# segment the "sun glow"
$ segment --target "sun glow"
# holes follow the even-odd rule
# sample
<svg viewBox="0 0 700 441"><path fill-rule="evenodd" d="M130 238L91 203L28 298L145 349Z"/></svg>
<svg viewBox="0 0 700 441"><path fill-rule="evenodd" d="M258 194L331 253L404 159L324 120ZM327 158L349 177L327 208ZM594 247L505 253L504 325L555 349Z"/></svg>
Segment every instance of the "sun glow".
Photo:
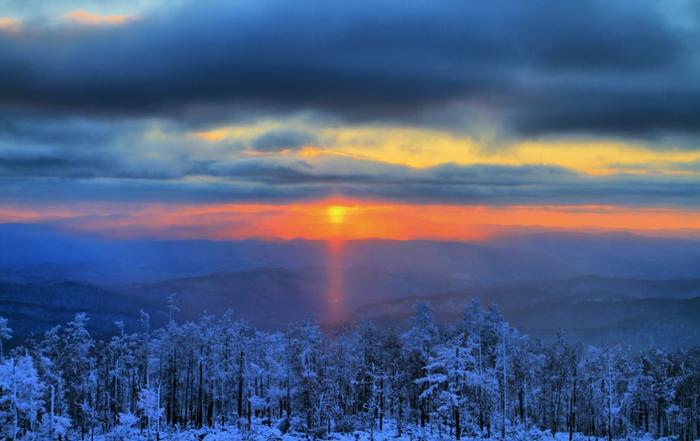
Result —
<svg viewBox="0 0 700 441"><path fill-rule="evenodd" d="M347 207L337 205L327 206L326 212L330 223L338 225L344 223L346 215L348 211Z"/></svg>
<svg viewBox="0 0 700 441"><path fill-rule="evenodd" d="M603 206L510 206L414 204L374 200L335 199L287 204L120 204L116 203L56 205L26 207L19 205L0 205L0 222L26 222L59 221L64 228L102 234L111 237L147 237L191 239L234 240L254 238L289 240L294 239L329 240L340 241L375 238L397 240L437 239L442 240L486 240L490 237L512 229L527 228L560 229L578 231L622 231L670 235L691 234L695 237L700 233L700 211L680 208Z"/></svg>

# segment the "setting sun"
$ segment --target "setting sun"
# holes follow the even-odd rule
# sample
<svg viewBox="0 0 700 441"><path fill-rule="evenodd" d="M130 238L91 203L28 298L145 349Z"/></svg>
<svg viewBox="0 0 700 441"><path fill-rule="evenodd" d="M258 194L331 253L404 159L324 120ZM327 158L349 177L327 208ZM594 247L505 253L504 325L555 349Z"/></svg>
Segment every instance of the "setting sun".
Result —
<svg viewBox="0 0 700 441"><path fill-rule="evenodd" d="M328 206L326 212L330 223L335 224L340 224L344 222L347 211L347 207L341 206Z"/></svg>

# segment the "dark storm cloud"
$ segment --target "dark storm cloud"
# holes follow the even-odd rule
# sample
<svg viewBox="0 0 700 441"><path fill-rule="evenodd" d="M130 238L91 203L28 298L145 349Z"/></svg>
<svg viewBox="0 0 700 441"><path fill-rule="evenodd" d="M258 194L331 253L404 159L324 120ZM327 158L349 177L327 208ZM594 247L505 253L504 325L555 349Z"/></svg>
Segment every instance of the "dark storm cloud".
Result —
<svg viewBox="0 0 700 441"><path fill-rule="evenodd" d="M554 0L515 2L500 0L451 1L388 0L351 2L273 1L265 2L193 2L172 12L149 16L124 25L95 29L50 28L28 31L18 36L0 36L0 103L6 107L22 107L72 113L158 115L188 119L217 119L230 112L314 110L352 119L405 121L411 123L430 120L428 113L456 103L487 110L508 130L528 135L568 133L639 135L671 132L694 133L700 129L700 88L698 84L697 17L680 2L585 0L571 3ZM681 26L674 23L675 15L692 24Z"/></svg>
<svg viewBox="0 0 700 441"><path fill-rule="evenodd" d="M307 144L333 151L333 138L321 136L324 129L360 122L369 127L427 125L461 132L482 127L520 139L552 134L552 139L572 139L562 134L594 139L598 136L654 137L648 148L662 148L696 148L700 127L700 68L699 9L689 1L560 1L452 0L266 1L189 2L173 10L143 15L122 25L88 26L30 22L17 34L0 34L0 201L69 200L102 200L184 202L286 201L334 196L367 197L419 202L511 204L603 204L700 207L700 185L697 164L661 165L661 172L645 176L620 175L591 177L560 167L528 166L444 165L423 169L321 155L303 160L292 154ZM258 121L289 118L290 123L252 138L248 134L204 142L194 132L222 125L254 126ZM690 173L695 176L661 176L666 170Z"/></svg>
<svg viewBox="0 0 700 441"><path fill-rule="evenodd" d="M643 135L653 135L661 140L663 136L670 136L687 133L697 133L700 128L700 121L697 117L700 111L700 88L693 78L698 72L674 76L636 81L632 78L609 79L606 83L588 80L552 81L547 86L535 85L526 93L528 98L508 111L508 121L512 128L522 135L533 135L555 133L638 136ZM697 148L696 142L685 147ZM657 143L658 148L668 147ZM674 146L684 145L675 141Z"/></svg>
<svg viewBox="0 0 700 441"><path fill-rule="evenodd" d="M67 155L39 154L19 154L9 155L5 151L0 158L0 175L5 176L14 176L23 177L30 176L35 177L39 176L68 177L95 177L100 176L100 170L104 170L109 164L103 158L93 157L73 158Z"/></svg>
<svg viewBox="0 0 700 441"><path fill-rule="evenodd" d="M180 178L184 176L178 169L170 164L160 164L156 161L130 161L115 152L94 150L90 151L9 151L0 149L0 178L14 177L27 179L27 186L32 187L32 179L44 177L64 179L69 178L87 179L102 178L168 179ZM46 195L51 196L52 192Z"/></svg>
<svg viewBox="0 0 700 441"><path fill-rule="evenodd" d="M156 159L149 157L149 146L143 145L140 136L145 127L140 121L108 121L80 118L54 117L39 117L34 114L9 115L3 112L0 116L0 177L23 177L29 179L38 177L59 178L98 178L102 177L152 179L171 179L184 176L182 168L172 153L166 157Z"/></svg>
<svg viewBox="0 0 700 441"><path fill-rule="evenodd" d="M18 114L12 114L3 111L0 115L0 143L6 143L21 146L43 145L60 146L75 148L98 148L108 146L117 138L126 134L130 131L138 130L142 126L136 123L126 123L118 120L104 121L82 118L49 117L33 115Z"/></svg>

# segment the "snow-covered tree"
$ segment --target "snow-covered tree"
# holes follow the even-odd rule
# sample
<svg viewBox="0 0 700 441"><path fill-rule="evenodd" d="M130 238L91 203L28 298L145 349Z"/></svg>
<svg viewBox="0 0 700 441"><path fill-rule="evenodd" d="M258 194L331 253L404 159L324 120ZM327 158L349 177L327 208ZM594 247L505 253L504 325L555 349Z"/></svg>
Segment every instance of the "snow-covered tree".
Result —
<svg viewBox="0 0 700 441"><path fill-rule="evenodd" d="M39 427L40 415L44 410L44 403L43 398L45 390L45 385L41 380L30 355L22 355L15 358L9 358L0 364L0 410L0 420L5 431L4 435L11 439L16 439L26 433L30 433L33 439Z"/></svg>
<svg viewBox="0 0 700 441"><path fill-rule="evenodd" d="M0 316L0 360L2 360L4 355L3 347L3 340L10 340L12 337L12 329L8 325L8 319Z"/></svg>
<svg viewBox="0 0 700 441"><path fill-rule="evenodd" d="M426 375L416 380L417 384L427 385L419 397L424 400L430 398L442 420L452 422L456 439L461 439L464 406L476 386L483 381L478 369L478 340L469 337L465 334L460 334L451 340L434 348L428 359L428 363L425 367Z"/></svg>
<svg viewBox="0 0 700 441"><path fill-rule="evenodd" d="M118 424L114 428L112 432L112 436L115 441L128 441L134 438L135 432L136 432L135 427L139 421L139 417L132 413L128 412L126 413L118 413Z"/></svg>
<svg viewBox="0 0 700 441"><path fill-rule="evenodd" d="M159 424L163 413L163 409L160 404L160 391L144 387L139 393L138 401L137 405L146 421L148 440L152 439L152 433L155 432L157 437L159 437ZM121 417L126 414L120 414L120 424L121 422ZM125 417L127 421L130 417Z"/></svg>

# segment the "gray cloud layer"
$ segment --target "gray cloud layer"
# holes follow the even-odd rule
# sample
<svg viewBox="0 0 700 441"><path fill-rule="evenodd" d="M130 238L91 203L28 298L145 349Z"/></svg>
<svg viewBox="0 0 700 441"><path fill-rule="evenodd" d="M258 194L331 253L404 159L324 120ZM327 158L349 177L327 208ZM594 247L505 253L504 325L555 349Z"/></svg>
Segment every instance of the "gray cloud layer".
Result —
<svg viewBox="0 0 700 441"><path fill-rule="evenodd" d="M94 158L87 157L64 162L45 158L8 164L0 161L0 200L104 200L127 201L195 202L275 201L312 199L334 196L381 198L415 203L484 204L607 204L637 206L671 206L700 207L700 184L697 180L679 177L659 177L653 178L621 175L593 179L562 168L541 166L470 166L446 165L424 169L419 169L340 158L330 158L312 163L294 159L250 158L224 162L200 162L191 164L179 174L169 174L157 167L151 168L120 163L113 167L113 175L99 176Z"/></svg>
<svg viewBox="0 0 700 441"><path fill-rule="evenodd" d="M573 3L550 0L514 3L506 0L434 1L361 0L349 3L275 0L266 2L191 2L169 14L148 16L127 25L97 29L41 29L14 37L0 37L0 106L29 107L68 113L162 115L180 118L219 118L252 106L270 111L318 110L351 119L419 121L432 111L461 103L476 112L486 109L505 129L525 135L569 133L635 135L698 133L700 108L698 10L683 2L585 0Z"/></svg>
<svg viewBox="0 0 700 441"><path fill-rule="evenodd" d="M82 27L30 24L17 35L0 34L0 200L135 200L208 202L303 199L336 195L387 198L418 202L560 204L700 205L700 182L694 177L629 176L587 177L562 168L539 166L510 167L449 165L420 169L340 158L305 161L278 154L318 142L314 133L280 128L224 147L223 154L204 155L186 141L145 141L142 135L152 121L173 126L175 131L273 115L306 113L319 122L425 125L463 132L484 122L515 138L569 135L684 139L684 148L697 149L700 130L700 9L690 1L583 0L579 2L486 0L362 0L347 2L304 0L190 2L161 15L152 13L120 26ZM243 157L242 150L253 151L263 157ZM665 142L648 144L668 149ZM683 170L698 172L693 163Z"/></svg>

